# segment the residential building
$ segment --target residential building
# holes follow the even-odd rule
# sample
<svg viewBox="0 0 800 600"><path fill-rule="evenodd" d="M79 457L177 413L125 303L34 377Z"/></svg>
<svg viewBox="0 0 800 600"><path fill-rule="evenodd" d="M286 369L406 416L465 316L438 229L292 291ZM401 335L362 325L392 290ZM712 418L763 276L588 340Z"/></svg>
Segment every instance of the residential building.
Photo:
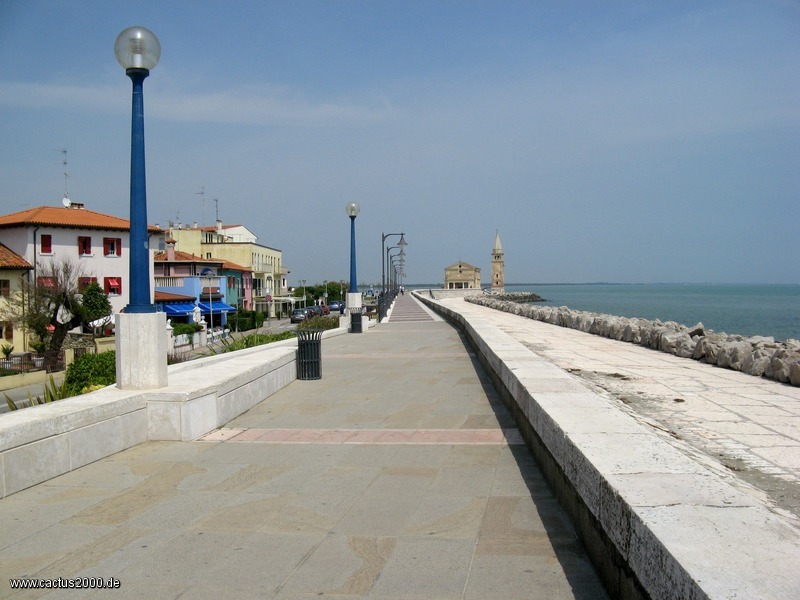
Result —
<svg viewBox="0 0 800 600"><path fill-rule="evenodd" d="M27 261L0 242L0 344L9 344L19 351L27 350L24 332L19 328L15 328L11 318L13 310L9 303L11 299L24 289L24 283L33 267Z"/></svg>
<svg viewBox="0 0 800 600"><path fill-rule="evenodd" d="M182 321L188 321L196 306L200 308L201 313L212 326L224 327L227 322L227 315L237 310L227 302L228 284L233 278L233 288L237 289L241 285L241 278L231 277L224 273L235 271L230 267L226 269L223 260L202 257L175 249L175 240L171 238L166 240L166 250L154 254L155 290L160 293L175 294L194 299L197 301L167 302L159 302L160 306L169 317Z"/></svg>
<svg viewBox="0 0 800 600"><path fill-rule="evenodd" d="M219 219L213 227L199 227L195 224L190 227L171 224L168 231L169 237L175 240L176 249L208 259L223 259L240 266L250 269L252 278L252 309L269 313L273 316L278 312L287 312L291 309L294 299L289 295L288 282L289 270L282 265L282 251L257 243L257 237L243 225L224 225Z"/></svg>
<svg viewBox="0 0 800 600"><path fill-rule="evenodd" d="M108 294L113 313L118 313L128 304L129 264L127 253L130 247L130 224L128 220L86 209L82 203L71 202L65 198L63 207L42 206L0 216L0 241L11 251L23 259L30 267L28 275L32 284L42 283L42 273L49 263L57 264L61 261L72 261L80 273L78 284L80 288L92 281L97 281L102 289ZM148 226L151 250L163 242L163 231L157 227ZM154 274L151 265L150 278Z"/></svg>

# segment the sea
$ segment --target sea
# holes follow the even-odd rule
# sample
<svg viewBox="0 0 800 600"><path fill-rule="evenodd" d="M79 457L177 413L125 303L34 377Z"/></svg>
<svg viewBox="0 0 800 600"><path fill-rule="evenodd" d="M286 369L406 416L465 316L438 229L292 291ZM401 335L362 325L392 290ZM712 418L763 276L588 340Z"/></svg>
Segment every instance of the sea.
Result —
<svg viewBox="0 0 800 600"><path fill-rule="evenodd" d="M701 322L706 328L718 332L748 336L772 336L777 340L800 339L800 285L711 284L528 284L506 285L506 291L534 292L546 300L541 304L628 317L638 317L652 320L673 321L691 327Z"/></svg>
<svg viewBox="0 0 800 600"><path fill-rule="evenodd" d="M533 292L545 299L544 305L566 306L572 309L627 317L676 322L691 327L701 322L709 330L747 336L771 336L777 340L800 339L800 285L782 284L763 285L755 284L557 284L536 283L532 284L506 284L506 292Z"/></svg>

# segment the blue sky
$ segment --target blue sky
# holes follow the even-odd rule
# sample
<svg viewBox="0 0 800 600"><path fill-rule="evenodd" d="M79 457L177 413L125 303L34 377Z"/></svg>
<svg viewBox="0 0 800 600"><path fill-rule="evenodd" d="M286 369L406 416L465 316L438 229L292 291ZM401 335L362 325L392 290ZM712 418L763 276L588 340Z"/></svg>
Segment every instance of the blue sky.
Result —
<svg viewBox="0 0 800 600"><path fill-rule="evenodd" d="M359 282L380 282L381 232L406 232L408 282L440 282L446 265L461 260L480 266L487 281L495 232L499 230L505 252L507 282L800 282L800 2L786 0L622 1L219 1L0 0L0 52L6 58L0 77L0 195L3 213L61 201L65 185L59 149L68 149L69 197L97 211L127 217L130 149L130 82L112 55L115 36L130 24L148 27L160 38L163 56L144 86L149 222L214 222L216 198L221 221L248 225L263 244L282 249L291 282L349 279L349 222L343 207L353 200L362 206L356 223Z"/></svg>

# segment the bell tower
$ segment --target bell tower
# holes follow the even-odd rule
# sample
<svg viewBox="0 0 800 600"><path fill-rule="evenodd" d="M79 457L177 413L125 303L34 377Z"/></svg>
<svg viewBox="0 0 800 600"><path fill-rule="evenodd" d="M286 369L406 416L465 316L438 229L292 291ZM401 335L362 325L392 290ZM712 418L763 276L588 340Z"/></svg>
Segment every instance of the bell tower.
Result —
<svg viewBox="0 0 800 600"><path fill-rule="evenodd" d="M494 243L492 254L491 267L492 277L491 286L492 292L503 293L504 291L504 255L498 231Z"/></svg>

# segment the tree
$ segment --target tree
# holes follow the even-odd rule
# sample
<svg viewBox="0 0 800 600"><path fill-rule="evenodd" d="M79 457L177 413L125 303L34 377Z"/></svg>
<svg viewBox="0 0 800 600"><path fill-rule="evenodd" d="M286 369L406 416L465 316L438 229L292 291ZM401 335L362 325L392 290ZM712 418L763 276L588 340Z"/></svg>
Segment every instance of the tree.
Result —
<svg viewBox="0 0 800 600"><path fill-rule="evenodd" d="M76 327L80 327L110 314L111 307L107 297L96 283L88 285L86 290L87 294L81 294L78 289L79 279L85 277L83 269L71 261L66 259L42 264L36 282L26 282L18 294L8 304L12 320L22 324L41 341L46 343L44 366L47 371L52 371L57 363L61 348L68 332Z"/></svg>

